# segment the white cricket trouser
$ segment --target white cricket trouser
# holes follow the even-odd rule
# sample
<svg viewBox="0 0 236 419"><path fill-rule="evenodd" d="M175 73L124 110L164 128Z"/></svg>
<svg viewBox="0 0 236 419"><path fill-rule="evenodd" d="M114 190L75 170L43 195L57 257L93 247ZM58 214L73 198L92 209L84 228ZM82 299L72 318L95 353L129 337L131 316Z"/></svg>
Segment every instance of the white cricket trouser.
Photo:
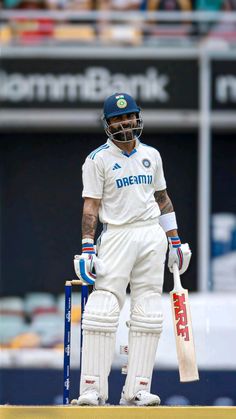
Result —
<svg viewBox="0 0 236 419"><path fill-rule="evenodd" d="M120 226L108 225L106 231L102 232L100 244L97 245L98 256L104 263L107 273L103 276L97 276L95 288L98 290L104 290L112 293L117 297L121 309L125 301L127 287L130 282L131 298L131 304L134 305L139 298L151 293L162 293L164 274L164 266L167 248L167 240L166 235L157 220L149 220L149 221L133 223Z"/></svg>

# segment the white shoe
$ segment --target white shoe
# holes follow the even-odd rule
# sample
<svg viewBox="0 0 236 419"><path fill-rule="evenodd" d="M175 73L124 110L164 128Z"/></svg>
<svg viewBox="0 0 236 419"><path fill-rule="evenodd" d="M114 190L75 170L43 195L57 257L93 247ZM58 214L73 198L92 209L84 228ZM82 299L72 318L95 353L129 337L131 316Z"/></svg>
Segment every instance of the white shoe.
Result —
<svg viewBox="0 0 236 419"><path fill-rule="evenodd" d="M91 390L89 391L88 391L79 396L78 400L77 401L77 405L82 406L101 406L105 405L105 401L100 397L98 392L95 390ZM75 404L73 399L72 403L73 402L72 404Z"/></svg>
<svg viewBox="0 0 236 419"><path fill-rule="evenodd" d="M121 398L119 404L125 406L155 406L160 405L161 401L158 395L155 395L143 390L138 391L135 395L131 400L126 400L124 395L124 391L123 389L121 396Z"/></svg>

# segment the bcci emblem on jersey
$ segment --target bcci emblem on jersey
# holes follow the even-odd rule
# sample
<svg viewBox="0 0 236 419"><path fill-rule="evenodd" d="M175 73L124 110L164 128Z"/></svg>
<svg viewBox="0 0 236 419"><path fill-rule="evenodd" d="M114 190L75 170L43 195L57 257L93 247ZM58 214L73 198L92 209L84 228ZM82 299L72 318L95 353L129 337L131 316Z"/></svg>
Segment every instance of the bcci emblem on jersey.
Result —
<svg viewBox="0 0 236 419"><path fill-rule="evenodd" d="M142 163L145 168L148 168L152 165L151 164L150 160L146 159L144 159L143 158Z"/></svg>

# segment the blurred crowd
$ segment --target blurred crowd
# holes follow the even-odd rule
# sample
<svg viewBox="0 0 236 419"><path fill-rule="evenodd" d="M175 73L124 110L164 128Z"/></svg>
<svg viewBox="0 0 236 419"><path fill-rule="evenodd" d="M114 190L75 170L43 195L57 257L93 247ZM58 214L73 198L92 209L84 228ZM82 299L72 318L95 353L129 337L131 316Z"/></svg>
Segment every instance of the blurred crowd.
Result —
<svg viewBox="0 0 236 419"><path fill-rule="evenodd" d="M236 20L232 23L221 19L216 22L194 22L178 19L178 21L168 20L163 21L153 18L144 18L142 12L139 19L133 19L133 15L127 12L139 13L143 11L154 12L159 12L214 11L220 11L225 12L236 11L236 0L0 0L0 7L4 11L12 11L12 15L0 23L0 43L24 43L60 42L98 43L109 44L113 43L140 45L148 42L154 45L164 39L174 42L185 39L191 39L208 36L219 36L225 40L235 42ZM50 11L66 11L66 17L58 19L52 14L42 13L35 17L21 11L37 11L41 12ZM120 12L127 18L114 18L114 13L111 17L110 12ZM21 15L13 15L20 10ZM86 12L102 12L96 14Z"/></svg>
<svg viewBox="0 0 236 419"><path fill-rule="evenodd" d="M125 11L130 10L167 11L190 11L194 10L201 11L213 11L226 10L224 11L236 10L236 0L0 0L0 7L7 10L17 9L48 10L74 10L83 11L104 10Z"/></svg>

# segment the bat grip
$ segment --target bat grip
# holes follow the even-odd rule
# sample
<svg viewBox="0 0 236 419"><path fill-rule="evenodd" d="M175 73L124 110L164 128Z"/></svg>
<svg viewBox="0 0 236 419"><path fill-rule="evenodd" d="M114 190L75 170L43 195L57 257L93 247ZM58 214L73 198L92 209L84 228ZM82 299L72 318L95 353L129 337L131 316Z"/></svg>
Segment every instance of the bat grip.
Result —
<svg viewBox="0 0 236 419"><path fill-rule="evenodd" d="M177 263L174 263L173 266L173 271L174 283L174 287L176 291L182 291L183 289L181 282L179 271L179 269Z"/></svg>

